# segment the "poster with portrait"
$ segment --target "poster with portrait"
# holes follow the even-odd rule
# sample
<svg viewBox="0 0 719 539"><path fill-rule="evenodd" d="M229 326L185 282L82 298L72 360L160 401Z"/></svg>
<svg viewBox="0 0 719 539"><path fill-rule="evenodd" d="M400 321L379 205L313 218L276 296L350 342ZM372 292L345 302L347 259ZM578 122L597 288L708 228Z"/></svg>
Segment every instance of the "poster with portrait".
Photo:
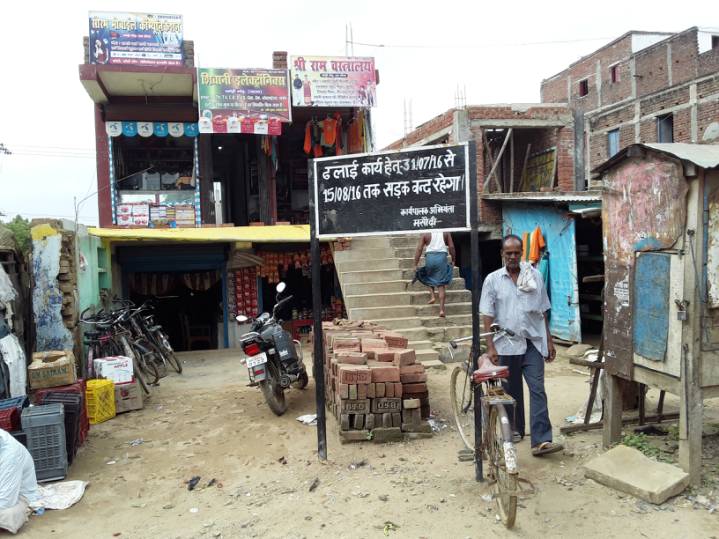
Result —
<svg viewBox="0 0 719 539"><path fill-rule="evenodd" d="M290 65L292 92L292 105L296 107L372 107L376 105L376 75L374 57L330 57L308 56L292 56Z"/></svg>

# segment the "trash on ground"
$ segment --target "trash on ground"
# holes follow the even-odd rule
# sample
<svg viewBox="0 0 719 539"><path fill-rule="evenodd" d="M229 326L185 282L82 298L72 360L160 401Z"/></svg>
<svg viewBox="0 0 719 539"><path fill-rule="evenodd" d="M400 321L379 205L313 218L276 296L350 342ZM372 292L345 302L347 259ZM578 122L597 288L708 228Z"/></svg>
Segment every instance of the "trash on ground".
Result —
<svg viewBox="0 0 719 539"><path fill-rule="evenodd" d="M304 424L309 426L318 424L317 423L317 414L306 414L296 418L297 420L298 421Z"/></svg>

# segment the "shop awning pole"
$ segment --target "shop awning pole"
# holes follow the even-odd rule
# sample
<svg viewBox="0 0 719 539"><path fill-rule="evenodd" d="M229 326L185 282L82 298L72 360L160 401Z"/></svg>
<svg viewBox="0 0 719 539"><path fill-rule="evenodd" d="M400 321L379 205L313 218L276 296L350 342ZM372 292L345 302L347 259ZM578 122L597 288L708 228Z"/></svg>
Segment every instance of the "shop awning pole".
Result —
<svg viewBox="0 0 719 539"><path fill-rule="evenodd" d="M327 460L326 419L324 356L324 348L322 322L321 266L321 257L320 244L317 234L315 219L314 168L314 161L309 159L308 163L310 226L310 241L312 284L313 332L313 375L315 383L317 421L318 455L320 460Z"/></svg>

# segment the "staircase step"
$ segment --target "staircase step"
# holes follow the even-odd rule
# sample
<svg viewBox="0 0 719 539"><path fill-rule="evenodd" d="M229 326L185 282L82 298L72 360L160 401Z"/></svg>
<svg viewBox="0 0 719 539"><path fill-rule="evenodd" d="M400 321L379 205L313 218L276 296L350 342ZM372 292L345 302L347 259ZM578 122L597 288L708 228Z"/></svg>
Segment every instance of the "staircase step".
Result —
<svg viewBox="0 0 719 539"><path fill-rule="evenodd" d="M406 269L402 270L401 277L402 279L406 279L411 280L415 277L413 267ZM454 266L453 271L453 278L460 278L459 272L459 268Z"/></svg>
<svg viewBox="0 0 719 539"><path fill-rule="evenodd" d="M393 331L402 335L412 342L417 341L428 341L426 340L435 341L430 336L429 328L421 326L417 326L393 328L386 326L384 326ZM414 321L418 323L417 319L409 319Z"/></svg>
<svg viewBox="0 0 719 539"><path fill-rule="evenodd" d="M338 276L343 287L352 284L358 284L382 282L397 280L404 280L405 270L395 269L358 269L356 264L353 270L341 272L337 267ZM410 279L413 272L409 269Z"/></svg>
<svg viewBox="0 0 719 539"><path fill-rule="evenodd" d="M399 248L403 248L416 247L419 239L417 235L410 236L396 236L390 237L390 243L392 247Z"/></svg>
<svg viewBox="0 0 719 539"><path fill-rule="evenodd" d="M404 329L416 329L420 326L424 328L422 324L422 319L416 316L410 316L406 317L394 317L374 320L372 321L388 329L395 330L401 333Z"/></svg>
<svg viewBox="0 0 719 539"><path fill-rule="evenodd" d="M411 348L418 352L418 351L431 350L436 350L433 342L429 340L420 340L416 341L408 341L408 348Z"/></svg>
<svg viewBox="0 0 719 539"><path fill-rule="evenodd" d="M445 300L446 306L452 304L465 303L469 302L471 305L471 292L467 290L447 290ZM413 292L407 293L411 298L411 304L421 306L428 306L428 292ZM437 302L439 301L437 297Z"/></svg>
<svg viewBox="0 0 719 539"><path fill-rule="evenodd" d="M464 314L449 314L444 318L440 318L436 315L432 316L425 316L421 317L421 321L424 326L430 328L457 326L464 326L472 324L471 312Z"/></svg>
<svg viewBox="0 0 719 539"><path fill-rule="evenodd" d="M346 296L354 295L387 293L402 292L406 291L410 282L409 280L396 280L347 284L343 285L343 294Z"/></svg>
<svg viewBox="0 0 719 539"><path fill-rule="evenodd" d="M447 290L466 290L466 285L464 279L460 277L455 277L450 283L447 287ZM428 288L420 282L416 281L415 283L408 286L407 290L411 292L428 292Z"/></svg>
<svg viewBox="0 0 719 539"><path fill-rule="evenodd" d="M447 304L445 307L446 315L452 315L471 314L471 309L472 305L471 302L463 302L459 303ZM439 319L439 306L436 304L432 305L427 305L415 306L417 315L423 317L437 316Z"/></svg>
<svg viewBox="0 0 719 539"><path fill-rule="evenodd" d="M409 258L410 256L404 257L398 257L396 254L394 249L387 247L360 249L354 247L350 250L338 251L334 253L334 259L335 263L341 263L349 261L366 261L379 259L400 258ZM415 253L412 253L411 257L413 257Z"/></svg>
<svg viewBox="0 0 719 539"><path fill-rule="evenodd" d="M417 362L424 364L428 361L439 361L439 353L435 350L416 350L416 358Z"/></svg>
<svg viewBox="0 0 719 539"><path fill-rule="evenodd" d="M405 292L394 292L392 293L369 294L355 295L345 295L344 298L345 305L348 310L357 308L370 307L408 306L412 305L413 295Z"/></svg>
<svg viewBox="0 0 719 539"><path fill-rule="evenodd" d="M384 259L358 260L351 260L343 262L335 261L335 266L340 273L356 270L363 267L368 269L370 268L375 270L386 269L413 269L414 265L413 259L409 258L382 258Z"/></svg>
<svg viewBox="0 0 719 539"><path fill-rule="evenodd" d="M359 320L376 321L380 319L393 318L408 318L416 315L416 306L406 305L408 306L393 306L371 307L354 308L347 309L348 315L350 320Z"/></svg>
<svg viewBox="0 0 719 539"><path fill-rule="evenodd" d="M431 327L425 328L431 340L436 343L446 343L453 339L465 337L472 335L472 325L462 325L460 326L449 326Z"/></svg>
<svg viewBox="0 0 719 539"><path fill-rule="evenodd" d="M394 248L391 243L391 236L369 236L367 237L362 237L352 238L350 245L350 250L360 250L378 248Z"/></svg>

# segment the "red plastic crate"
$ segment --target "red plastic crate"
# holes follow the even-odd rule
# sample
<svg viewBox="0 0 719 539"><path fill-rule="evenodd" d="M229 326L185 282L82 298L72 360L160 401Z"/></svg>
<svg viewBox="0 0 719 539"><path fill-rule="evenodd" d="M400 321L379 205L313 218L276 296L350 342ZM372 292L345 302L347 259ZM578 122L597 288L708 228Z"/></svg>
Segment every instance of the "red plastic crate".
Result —
<svg viewBox="0 0 719 539"><path fill-rule="evenodd" d="M11 408L0 410L0 429L10 432L20 430L20 409L12 407L14 408Z"/></svg>
<svg viewBox="0 0 719 539"><path fill-rule="evenodd" d="M87 406L85 394L86 388L85 380L79 378L75 383L68 385L50 388L41 389L34 391L34 400L35 404L42 404L47 393L54 392L65 392L82 394L83 399L83 403L80 420L79 442L81 446L87 438L90 428L90 424L87 412Z"/></svg>

